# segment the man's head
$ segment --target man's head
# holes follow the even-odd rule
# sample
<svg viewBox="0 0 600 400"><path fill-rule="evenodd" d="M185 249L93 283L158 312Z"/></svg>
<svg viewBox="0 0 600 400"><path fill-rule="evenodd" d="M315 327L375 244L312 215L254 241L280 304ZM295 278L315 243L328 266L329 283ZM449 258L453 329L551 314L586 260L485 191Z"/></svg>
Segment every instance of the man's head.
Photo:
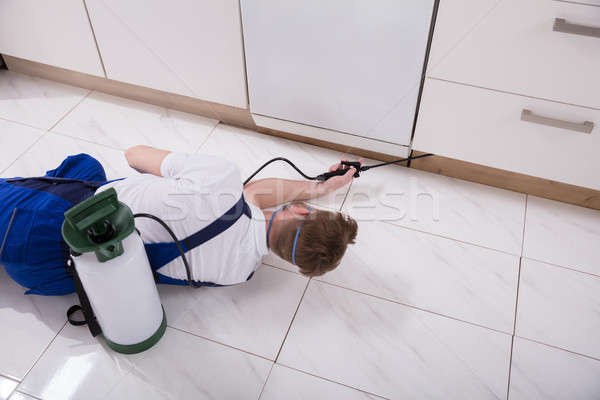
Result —
<svg viewBox="0 0 600 400"><path fill-rule="evenodd" d="M332 270L338 266L346 250L348 244L353 244L357 233L357 224L355 220L338 212L333 212L311 208L303 203L292 203L281 209L273 218L269 241L270 246L273 252L288 262L292 262L292 253L294 253L295 264L299 267L301 273L307 276L318 276ZM296 247L294 251L294 244L296 240Z"/></svg>

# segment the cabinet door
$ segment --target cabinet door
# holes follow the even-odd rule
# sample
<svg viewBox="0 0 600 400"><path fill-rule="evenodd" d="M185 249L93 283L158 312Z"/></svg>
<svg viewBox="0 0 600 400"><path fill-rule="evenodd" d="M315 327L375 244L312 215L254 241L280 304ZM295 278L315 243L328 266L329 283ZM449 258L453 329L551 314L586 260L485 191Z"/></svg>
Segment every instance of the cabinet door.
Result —
<svg viewBox="0 0 600 400"><path fill-rule="evenodd" d="M434 0L331 0L327 1L313 0L241 0L251 113L405 145L409 144L414 119Z"/></svg>
<svg viewBox="0 0 600 400"><path fill-rule="evenodd" d="M167 2L158 0L131 0L127 1L109 0L86 0L91 19L107 73L107 78L237 107L247 108L247 100L239 4L237 0L175 0Z"/></svg>
<svg viewBox="0 0 600 400"><path fill-rule="evenodd" d="M103 77L104 75L83 1L79 0L58 0L48 1L26 0L1 0L0 5L0 53L67 69Z"/></svg>

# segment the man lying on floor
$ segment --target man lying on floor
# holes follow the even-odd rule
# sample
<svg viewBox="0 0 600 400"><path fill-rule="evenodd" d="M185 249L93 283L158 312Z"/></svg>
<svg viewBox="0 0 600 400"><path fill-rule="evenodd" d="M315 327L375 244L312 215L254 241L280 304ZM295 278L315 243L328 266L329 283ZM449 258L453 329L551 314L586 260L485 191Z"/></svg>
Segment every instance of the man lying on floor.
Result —
<svg viewBox="0 0 600 400"><path fill-rule="evenodd" d="M11 278L28 290L27 294L64 295L75 291L73 281L64 267L70 252L62 238L61 229L64 211L96 193L111 187L116 190L120 201L128 205L134 213L148 213L163 219L182 242L218 219L237 218L227 229L194 248L188 248L186 253L194 285L213 286L238 284L251 278L269 248L280 257L297 266L304 275L317 276L332 270L340 263L348 244L354 243L357 232L357 222L343 214L312 208L301 201L326 195L351 182L355 171L350 168L346 174L320 183L269 178L251 182L243 187L240 172L237 166L219 157L176 153L144 146L136 146L126 151L126 158L130 166L143 174L107 183L102 165L89 155L81 154L66 158L57 169L48 171L45 177L0 179L0 261ZM188 285L187 273L180 257L169 260L151 254L148 250L152 243L172 242L171 236L160 224L150 219L137 218L136 225L146 246L152 268L158 283ZM274 212L265 209L292 202ZM339 164L329 168L335 170L343 167Z"/></svg>

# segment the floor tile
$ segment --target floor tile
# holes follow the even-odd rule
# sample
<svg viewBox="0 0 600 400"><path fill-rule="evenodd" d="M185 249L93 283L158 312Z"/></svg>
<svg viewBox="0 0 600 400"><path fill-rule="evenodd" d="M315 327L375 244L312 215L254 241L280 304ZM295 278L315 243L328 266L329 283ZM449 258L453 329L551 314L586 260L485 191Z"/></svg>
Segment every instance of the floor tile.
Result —
<svg viewBox="0 0 600 400"><path fill-rule="evenodd" d="M509 335L421 311L312 280L285 343L278 363L388 398L474 399L501 398L506 397L511 339Z"/></svg>
<svg viewBox="0 0 600 400"><path fill-rule="evenodd" d="M6 70L0 70L0 118L22 123L46 130L49 129L82 100L89 90L63 84Z"/></svg>
<svg viewBox="0 0 600 400"><path fill-rule="evenodd" d="M67 325L20 386L19 390L47 400L86 399L196 399L200 398L229 399L257 399L273 363L264 359L179 331L169 328L157 345L143 353L132 355L118 354L109 349L102 340L91 337L86 328Z"/></svg>
<svg viewBox="0 0 600 400"><path fill-rule="evenodd" d="M298 267L284 260L271 251L263 257L262 262L267 265L286 270L287 271L296 273L300 274Z"/></svg>
<svg viewBox="0 0 600 400"><path fill-rule="evenodd" d="M513 332L518 275L519 257L457 241L443 238L376 221L359 222L357 242L350 246L339 267L333 271L317 279L449 316L509 333Z"/></svg>
<svg viewBox="0 0 600 400"><path fill-rule="evenodd" d="M533 196L528 196L523 255L530 258L600 275L600 252L598 247L600 243L600 211L576 206Z"/></svg>
<svg viewBox="0 0 600 400"><path fill-rule="evenodd" d="M600 395L600 361L595 360L526 340L515 338L512 361L509 400L561 400L598 399Z"/></svg>
<svg viewBox="0 0 600 400"><path fill-rule="evenodd" d="M196 151L208 136L219 121L199 116L96 92L89 96L67 117L58 124L53 131L108 146L124 150L134 145L147 145L168 150L189 153Z"/></svg>
<svg viewBox="0 0 600 400"><path fill-rule="evenodd" d="M306 286L308 279L299 275L267 266L261 266L250 281L235 286L193 289L163 285L159 286L161 299L165 308L169 325L188 332L274 360L281 346Z"/></svg>
<svg viewBox="0 0 600 400"><path fill-rule="evenodd" d="M600 359L600 342L597 335L600 330L600 277L558 267L524 258L521 265L516 331L517 335Z"/></svg>
<svg viewBox="0 0 600 400"><path fill-rule="evenodd" d="M327 171L329 167L348 155L339 152L263 134L240 128L219 124L207 141L201 146L199 153L222 156L240 166L243 181L247 178L265 162L276 157L286 157L305 173L310 176L315 176ZM278 161L265 168L255 179L273 177L298 180L305 180L292 167L284 162ZM310 203L339 210L348 191L348 187L344 187L335 192L317 199L312 199Z"/></svg>
<svg viewBox="0 0 600 400"><path fill-rule="evenodd" d="M7 400L17 386L19 382L0 375L0 400Z"/></svg>
<svg viewBox="0 0 600 400"><path fill-rule="evenodd" d="M24 295L25 289L17 284L9 278L3 266L0 265L0 320L3 327L0 331L0 374L17 379L22 379L57 333L63 326L66 321L66 310L77 302L74 295L67 296L49 297L30 295Z"/></svg>
<svg viewBox="0 0 600 400"><path fill-rule="evenodd" d="M322 399L333 400L375 400L383 398L347 387L279 365L275 365L272 370L266 385L262 394L259 400L278 400L283 399L306 400Z"/></svg>
<svg viewBox="0 0 600 400"><path fill-rule="evenodd" d="M367 171L352 185L344 206L356 219L386 221L395 224L519 255L521 251L525 204L525 195L493 187L447 177L413 169L392 165ZM365 165L372 165L376 161L366 160Z"/></svg>
<svg viewBox="0 0 600 400"><path fill-rule="evenodd" d="M6 169L37 140L43 135L44 131L17 123L3 120L0 120L0 173Z"/></svg>
<svg viewBox="0 0 600 400"><path fill-rule="evenodd" d="M25 177L44 175L46 171L57 167L67 156L82 153L87 153L99 160L102 164L105 170L108 179L114 179L138 173L129 167L125 158L123 151L117 150L64 136L48 132L9 168L3 172L4 177L14 177L18 176Z"/></svg>

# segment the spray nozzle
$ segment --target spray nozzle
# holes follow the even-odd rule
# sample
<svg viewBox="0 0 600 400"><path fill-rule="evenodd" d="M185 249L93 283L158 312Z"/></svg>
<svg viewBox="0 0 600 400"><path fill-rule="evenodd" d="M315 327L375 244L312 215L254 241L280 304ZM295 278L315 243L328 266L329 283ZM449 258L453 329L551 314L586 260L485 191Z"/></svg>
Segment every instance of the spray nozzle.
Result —
<svg viewBox="0 0 600 400"><path fill-rule="evenodd" d="M348 171L348 168L353 168L357 169L354 175L354 179L360 177L360 172L368 169L368 167L363 167L359 161L342 161L340 165L349 167L345 169L340 169L331 172L327 172L317 176L315 180L321 181L325 181L331 178L331 177L345 175Z"/></svg>

